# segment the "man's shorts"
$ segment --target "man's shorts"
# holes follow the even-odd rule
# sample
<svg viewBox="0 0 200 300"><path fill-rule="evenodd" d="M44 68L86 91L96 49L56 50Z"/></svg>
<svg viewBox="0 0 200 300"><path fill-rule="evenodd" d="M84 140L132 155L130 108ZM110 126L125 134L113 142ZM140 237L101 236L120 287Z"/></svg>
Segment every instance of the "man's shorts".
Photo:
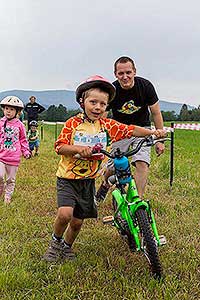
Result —
<svg viewBox="0 0 200 300"><path fill-rule="evenodd" d="M123 139L113 143L112 146L112 153L117 149L115 148L120 148L121 151L124 152L128 150L136 148L136 147L138 143L142 138L138 137L133 137L129 138ZM134 166L136 161L141 161L145 162L149 165L150 165L150 161L151 157L150 158L151 152L151 147L148 147L142 146L140 150L134 155L133 155L131 159L131 162ZM109 168L113 166L113 161L114 160L110 159L108 161L108 166Z"/></svg>
<svg viewBox="0 0 200 300"><path fill-rule="evenodd" d="M29 148L32 152L34 149L34 148L38 148L40 143L39 140L37 140L33 142L29 142Z"/></svg>
<svg viewBox="0 0 200 300"><path fill-rule="evenodd" d="M74 208L73 215L76 218L82 219L89 218L97 218L97 209L96 205L94 201L95 189L95 180L93 179L86 179L78 180L61 178L57 177L57 201L58 207L69 206Z"/></svg>

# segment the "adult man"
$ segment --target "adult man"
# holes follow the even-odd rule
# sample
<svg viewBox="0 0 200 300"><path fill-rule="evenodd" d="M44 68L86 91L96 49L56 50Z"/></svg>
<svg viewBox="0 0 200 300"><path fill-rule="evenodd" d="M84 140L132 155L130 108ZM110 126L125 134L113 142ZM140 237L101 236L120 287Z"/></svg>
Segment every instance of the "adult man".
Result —
<svg viewBox="0 0 200 300"><path fill-rule="evenodd" d="M157 129L163 129L163 120L159 105L159 100L155 90L150 81L141 77L136 76L136 68L134 62L130 57L123 56L116 60L114 67L114 73L117 79L113 84L116 88L116 95L114 99L110 104L107 109L112 111L113 119L126 124L132 124L144 127L151 127L150 116L150 111L156 128ZM149 164L150 164L150 147L143 147L137 154L132 157L132 164L136 167L134 176L140 198L143 198L144 193L147 180ZM105 179L101 185L95 196L97 202L103 201L109 189L109 185L107 179L111 173L111 161L108 162L108 167L105 174ZM130 146L135 147L140 139L135 137L114 143L113 142L112 149L119 147L122 151L126 151ZM164 143L157 143L155 147L157 155L163 154L164 149Z"/></svg>
<svg viewBox="0 0 200 300"><path fill-rule="evenodd" d="M24 110L27 114L28 124L28 130L30 129L30 125L29 125L31 121L36 120L34 121L38 121L38 114L44 111L46 109L43 106L36 102L36 97L34 96L32 96L29 98L30 102L26 104Z"/></svg>

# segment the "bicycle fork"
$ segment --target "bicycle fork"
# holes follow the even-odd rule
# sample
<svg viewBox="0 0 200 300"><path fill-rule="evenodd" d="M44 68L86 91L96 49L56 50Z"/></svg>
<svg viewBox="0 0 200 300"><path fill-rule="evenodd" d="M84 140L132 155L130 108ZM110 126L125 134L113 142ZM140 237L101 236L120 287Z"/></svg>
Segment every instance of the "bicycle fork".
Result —
<svg viewBox="0 0 200 300"><path fill-rule="evenodd" d="M150 206L149 201L144 201L140 199L137 195L134 198L132 202L127 202L126 198L126 194L122 195L119 190L115 189L112 193L113 196L117 202L117 209L115 212L113 221L115 226L120 230L120 226L117 221L117 214L121 214L122 219L124 219L128 224L129 229L134 238L136 245L136 247L137 251L141 250L141 243L139 233L140 231L137 222L135 214L137 210L141 208L147 211L147 215L148 215L151 226L157 245L160 246L161 244L160 239L157 228L155 218ZM162 244L166 243L164 240ZM164 239L163 236L162 239Z"/></svg>

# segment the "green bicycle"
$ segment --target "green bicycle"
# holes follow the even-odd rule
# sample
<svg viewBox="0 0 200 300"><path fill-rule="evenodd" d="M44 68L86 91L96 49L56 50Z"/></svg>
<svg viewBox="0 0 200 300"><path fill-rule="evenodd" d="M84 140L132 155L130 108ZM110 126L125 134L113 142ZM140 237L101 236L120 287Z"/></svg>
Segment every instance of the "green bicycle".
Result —
<svg viewBox="0 0 200 300"><path fill-rule="evenodd" d="M156 143L162 141L170 140L170 138L155 139L153 136L141 139L136 148L126 152L121 152L119 148L112 154L101 148L101 145L96 145L95 150L104 154L114 160L114 167L115 171L113 175L109 177L109 183L114 186L114 190L112 192L112 201L114 212L112 216L103 217L103 224L110 223L116 227L120 234L127 242L131 251L142 251L147 259L153 276L158 279L162 277L162 269L158 252L158 247L166 243L166 240L164 236L159 236L158 233L155 218L150 205L150 201L141 200L138 195L136 185L131 173L131 169L128 157L133 155L138 152L143 145L151 147Z"/></svg>

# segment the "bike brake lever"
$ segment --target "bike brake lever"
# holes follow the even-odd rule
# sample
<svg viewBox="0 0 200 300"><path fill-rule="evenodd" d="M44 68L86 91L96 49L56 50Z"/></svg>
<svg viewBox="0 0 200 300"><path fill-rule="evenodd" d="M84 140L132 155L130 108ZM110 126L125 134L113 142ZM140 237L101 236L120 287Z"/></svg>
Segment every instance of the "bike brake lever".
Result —
<svg viewBox="0 0 200 300"><path fill-rule="evenodd" d="M156 145L154 144L161 142L162 143L166 141L171 141L171 138L166 138L168 137L164 138L157 138L153 139L152 145Z"/></svg>
<svg viewBox="0 0 200 300"><path fill-rule="evenodd" d="M150 146L155 145L155 144L160 142L163 143L165 141L169 141L172 139L170 138L166 138L168 137L162 138L157 138L156 135L153 135L146 137L145 141L146 141L145 147L146 146Z"/></svg>
<svg viewBox="0 0 200 300"><path fill-rule="evenodd" d="M100 143L98 143L94 145L92 149L92 153L100 153L101 149L103 149L103 145Z"/></svg>

